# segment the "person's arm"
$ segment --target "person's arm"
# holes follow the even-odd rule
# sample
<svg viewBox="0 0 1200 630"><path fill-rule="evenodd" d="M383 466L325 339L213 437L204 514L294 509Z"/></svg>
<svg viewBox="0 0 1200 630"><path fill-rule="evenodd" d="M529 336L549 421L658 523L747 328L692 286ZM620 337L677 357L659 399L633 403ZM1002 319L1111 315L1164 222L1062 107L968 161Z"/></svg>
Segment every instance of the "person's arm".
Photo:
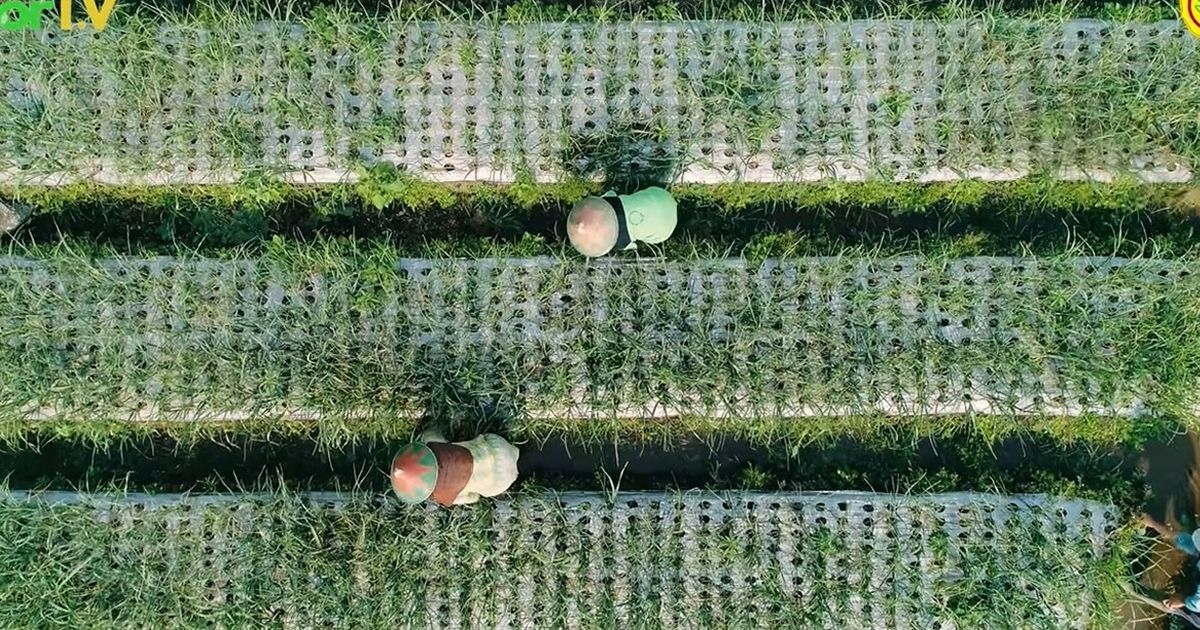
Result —
<svg viewBox="0 0 1200 630"><path fill-rule="evenodd" d="M472 492L462 492L453 502L454 505L462 505L477 503L481 497L479 494Z"/></svg>
<svg viewBox="0 0 1200 630"><path fill-rule="evenodd" d="M1145 524L1145 526L1152 529L1164 538L1169 539L1176 534L1172 532L1170 528L1165 526L1163 523L1146 512L1142 512L1141 517L1141 522Z"/></svg>
<svg viewBox="0 0 1200 630"><path fill-rule="evenodd" d="M1159 521L1147 513L1143 513L1142 520L1145 526L1155 531L1162 538L1174 546L1174 537L1177 532L1173 531L1170 527Z"/></svg>

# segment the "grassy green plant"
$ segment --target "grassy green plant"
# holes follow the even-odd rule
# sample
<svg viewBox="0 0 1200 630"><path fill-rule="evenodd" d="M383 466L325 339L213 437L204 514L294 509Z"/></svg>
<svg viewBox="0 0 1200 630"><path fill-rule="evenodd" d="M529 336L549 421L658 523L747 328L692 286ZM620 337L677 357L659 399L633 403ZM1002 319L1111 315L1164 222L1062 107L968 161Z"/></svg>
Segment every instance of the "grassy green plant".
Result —
<svg viewBox="0 0 1200 630"><path fill-rule="evenodd" d="M375 0L329 0L300 4L290 0L257 0L238 4L239 11L248 17L270 19L306 17L329 11L358 14L368 17L395 16L418 20L447 20L480 19L517 23L560 21L603 23L631 20L656 21L729 19L751 21L771 20L880 18L945 19L985 11L1002 11L1004 15L1046 18L1066 16L1131 21L1171 20L1177 17L1172 8L1144 0L1053 2L1038 0L1006 0L1000 2L977 0L950 0L910 2L886 2L855 0L805 0L801 2L728 0L682 3L675 0L612 0L584 3L572 0L444 0L436 4L397 4ZM127 0L116 15L132 12L158 15L166 11L185 14L223 14L227 9L224 4L208 0Z"/></svg>
<svg viewBox="0 0 1200 630"><path fill-rule="evenodd" d="M427 269L398 266L398 253L382 243L292 243L279 239L258 256L233 255L223 260L188 257L172 262L90 258L66 247L27 251L33 262L12 262L1 277L0 366L21 378L0 382L0 416L14 432L42 410L93 427L186 420L185 424L280 421L317 415L333 436L384 424L404 432L424 414L475 408L537 424L548 417L603 432L616 417L677 416L673 430L692 422L736 425L741 420L793 415L861 416L894 406L893 414L953 413L962 395L988 402L994 414L1056 414L1055 409L1118 410L1141 405L1186 417L1195 403L1197 295L1187 261L1144 260L1113 268L1065 257L1013 263L928 256L912 260L860 257L794 261L805 283L778 279L785 268L729 267L726 261L699 260L679 269L663 262L607 268L551 258L519 272L500 262L435 259ZM688 290L692 277L714 285L702 295ZM785 423L750 423L743 431L776 430Z"/></svg>
<svg viewBox="0 0 1200 630"><path fill-rule="evenodd" d="M39 421L9 420L0 423L0 443L12 448L34 447L48 439L77 441L100 448L123 448L132 443L165 435L182 446L250 439L281 440L312 439L320 449L341 448L347 445L409 440L432 421L442 422L464 434L495 430L520 443L540 443L559 438L583 445L596 445L646 442L670 446L683 436L717 443L729 439L789 450L810 447L836 447L842 439L860 439L884 448L903 448L923 439L973 439L984 445L1007 439L1046 441L1097 451L1136 443L1163 432L1182 431L1191 425L1191 419L1171 420L1156 416L1134 420L1097 415L1064 417L1046 416L1023 417L976 415L904 416L862 415L797 419L772 417L737 418L685 417L670 420L606 419L585 422L578 419L512 415L471 401L445 402L418 418L407 409L362 417L336 411L305 419L275 417L265 412L251 418L182 422L169 419L130 421L80 416ZM954 484L932 486L939 490L954 490ZM1047 486L1032 486L1041 492Z"/></svg>
<svg viewBox="0 0 1200 630"><path fill-rule="evenodd" d="M404 173L385 163L378 163L356 184L356 192L364 202L378 211L396 203L418 210L426 210L432 207L448 208L454 204L456 195L448 188L420 180Z"/></svg>
<svg viewBox="0 0 1200 630"><path fill-rule="evenodd" d="M632 439L671 445L681 434L717 441L729 438L784 448L822 447L835 449L842 439L858 439L885 448L904 449L923 439L963 441L983 447L1005 439L1047 441L1097 451L1120 445L1132 448L1148 439L1160 438L1189 424L1189 420L1178 421L1156 416L1133 421L1096 415L1015 417L976 415L914 415L901 417L874 415L811 418L802 420L778 418L743 419L686 417L669 422L636 420L584 423L571 419L539 418L522 419L505 428L519 438L537 442L561 435L583 443L621 443ZM938 486L939 490L949 490L954 486Z"/></svg>
<svg viewBox="0 0 1200 630"><path fill-rule="evenodd" d="M779 16L763 14L754 21L765 31L733 50L717 29L696 41L678 37L679 51L659 51L657 74L675 73L667 97L641 81L635 50L603 41L585 28L590 53L568 60L589 70L565 76L565 54L549 55L548 34L531 43L547 66L526 79L524 66L507 71L499 53L514 46L495 21L435 21L446 32L436 37L417 33L414 17L401 14L373 19L333 8L295 19L306 34L295 39L286 24L261 25L244 13L214 6L188 15L131 13L108 27L103 37L72 44L76 62L62 68L60 45L24 33L3 57L14 88L0 106L0 149L25 182L64 173L132 178L135 182L167 170L175 180L226 181L240 173L277 172L328 183L380 160L402 164L413 173L444 177L490 172L565 177L574 171L560 153L636 122L644 133L628 140L671 157L670 178L728 179L739 165L769 165L778 181L798 181L844 160L870 159L863 173L874 178L916 177L936 169L967 173L983 167L1058 176L1063 169L1082 168L1132 176L1137 161L1186 170L1200 157L1192 113L1200 100L1200 81L1189 74L1189 43L1182 37L1150 45L1121 33L1144 28L1144 22L1117 24L1081 53L1046 44L1069 33L1065 16L1049 12L1035 19L1015 19L999 11L959 10L931 23L939 35L913 31L930 48L949 38L961 50L956 60L940 57L937 85L912 103L897 99L889 86L922 71L895 55L872 60L880 67L865 71L878 45L847 35L812 40L819 51L783 50L783 35L772 34ZM805 95L809 77L787 90L788 57L821 65L810 74L844 73L840 79L821 78L820 99ZM68 97L61 85L93 85L84 98ZM488 88L450 78L488 73ZM872 29L904 36L897 22L880 21ZM683 68L688 57L706 57L717 50L713 63ZM98 114L101 109L122 111L112 118ZM839 29L824 16L820 28ZM663 59L678 54L670 71ZM559 33L556 46L573 37Z"/></svg>
<svg viewBox="0 0 1200 630"><path fill-rule="evenodd" d="M379 508L361 495L342 495L352 502L337 509L283 494L272 497L142 509L119 505L104 511L88 504L0 503L0 537L7 551L0 559L0 623L68 627L131 623L248 625L321 622L406 627L457 618L492 626L508 618L552 625L619 626L638 618L645 627L674 627L682 621L704 620L707 627L735 627L753 615L779 625L803 616L806 627L841 627L849 620L878 618L879 610L864 611L863 602L929 620L1000 628L1055 629L1084 617L1101 628L1108 615L1102 593L1119 589L1128 572L1120 570L1120 548L1096 547L1093 534L1056 512L1055 501L1013 508L990 496L945 507L938 497L910 497L902 509L883 496L876 499L867 527L841 504L810 499L771 502L774 495L673 499L640 497L624 512L602 506L561 508L551 496L519 498L514 510L479 508L442 511ZM968 536L952 535L950 521L978 523ZM863 535L872 528L887 529L893 536L874 538ZM1008 517L991 524L987 510L1007 511ZM746 500L760 506L752 517L739 509ZM661 510L671 519L660 523L653 517Z"/></svg>

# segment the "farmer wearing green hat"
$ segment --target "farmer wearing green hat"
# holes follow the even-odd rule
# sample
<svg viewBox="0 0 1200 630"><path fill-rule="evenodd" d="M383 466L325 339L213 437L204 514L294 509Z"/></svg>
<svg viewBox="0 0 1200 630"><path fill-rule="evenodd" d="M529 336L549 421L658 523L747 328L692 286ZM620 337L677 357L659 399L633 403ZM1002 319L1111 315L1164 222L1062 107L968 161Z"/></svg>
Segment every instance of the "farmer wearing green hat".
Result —
<svg viewBox="0 0 1200 630"><path fill-rule="evenodd" d="M610 190L602 197L589 196L579 201L572 210L567 221L567 232L570 242L579 252L588 257L600 257L614 250L634 250L638 241L650 244L661 243L671 236L677 224L677 203L667 190L657 187L652 187L630 195L617 195Z"/></svg>
<svg viewBox="0 0 1200 630"><path fill-rule="evenodd" d="M482 497L496 496L507 490L516 481L519 450L498 435L484 434L466 442L450 443L436 431L426 431L415 441L403 447L393 459L391 467L391 481L394 492L404 502L414 504L430 499L444 506L475 503Z"/></svg>

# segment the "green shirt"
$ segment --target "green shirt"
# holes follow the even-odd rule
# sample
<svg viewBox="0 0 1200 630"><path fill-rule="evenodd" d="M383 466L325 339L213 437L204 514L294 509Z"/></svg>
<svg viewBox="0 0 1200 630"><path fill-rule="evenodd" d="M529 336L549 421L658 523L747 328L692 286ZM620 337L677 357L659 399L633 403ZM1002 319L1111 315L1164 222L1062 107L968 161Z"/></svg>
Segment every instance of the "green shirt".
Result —
<svg viewBox="0 0 1200 630"><path fill-rule="evenodd" d="M638 241L653 244L661 243L671 236L677 224L677 204L668 191L658 187L651 187L630 195L622 195L618 196L623 208L631 242L625 249L635 249ZM614 196L611 191L604 196Z"/></svg>

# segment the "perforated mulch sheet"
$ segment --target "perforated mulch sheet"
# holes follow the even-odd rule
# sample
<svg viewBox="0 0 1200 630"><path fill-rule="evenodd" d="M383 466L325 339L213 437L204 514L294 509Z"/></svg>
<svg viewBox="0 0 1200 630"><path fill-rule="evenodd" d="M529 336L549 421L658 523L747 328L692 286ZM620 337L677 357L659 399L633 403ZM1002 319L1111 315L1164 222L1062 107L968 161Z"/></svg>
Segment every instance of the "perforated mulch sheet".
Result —
<svg viewBox="0 0 1200 630"><path fill-rule="evenodd" d="M216 419L419 414L434 400L483 401L505 405L520 416L579 418L698 416L717 417L795 417L877 413L901 415L963 413L1136 415L1186 403L1179 398L1194 390L1196 354L1187 313L1197 312L1197 276L1186 261L1091 258L807 258L753 262L742 259L625 262L542 259L395 259L383 251L355 258L315 255L303 249L271 259L170 259L0 258L0 374L0 408L8 418Z"/></svg>
<svg viewBox="0 0 1200 630"><path fill-rule="evenodd" d="M1113 506L1080 500L974 494L900 496L862 493L686 495L622 493L614 505L598 494L524 496L472 508L405 507L389 498L339 494L85 497L71 493L52 493L30 498L18 493L0 501L0 596L0 623L34 619L76 627L181 626L193 624L246 627L557 628L1086 628L1102 611L1099 594L1116 586L1109 541L1118 519Z"/></svg>
<svg viewBox="0 0 1200 630"><path fill-rule="evenodd" d="M357 177L357 167L385 160L424 178L449 181L512 181L523 175L545 182L576 174L635 173L687 182L749 181L1014 179L1033 172L1072 179L1136 176L1148 181L1189 181L1195 168L1196 44L1179 21L1136 23L1028 21L1006 19L784 23L710 22L583 24L493 24L386 21L222 24L181 21L154 23L134 19L101 32L64 34L56 29L10 34L0 46L0 150L7 179L55 183L83 177L106 182L217 182L277 171L294 180L328 182Z"/></svg>

